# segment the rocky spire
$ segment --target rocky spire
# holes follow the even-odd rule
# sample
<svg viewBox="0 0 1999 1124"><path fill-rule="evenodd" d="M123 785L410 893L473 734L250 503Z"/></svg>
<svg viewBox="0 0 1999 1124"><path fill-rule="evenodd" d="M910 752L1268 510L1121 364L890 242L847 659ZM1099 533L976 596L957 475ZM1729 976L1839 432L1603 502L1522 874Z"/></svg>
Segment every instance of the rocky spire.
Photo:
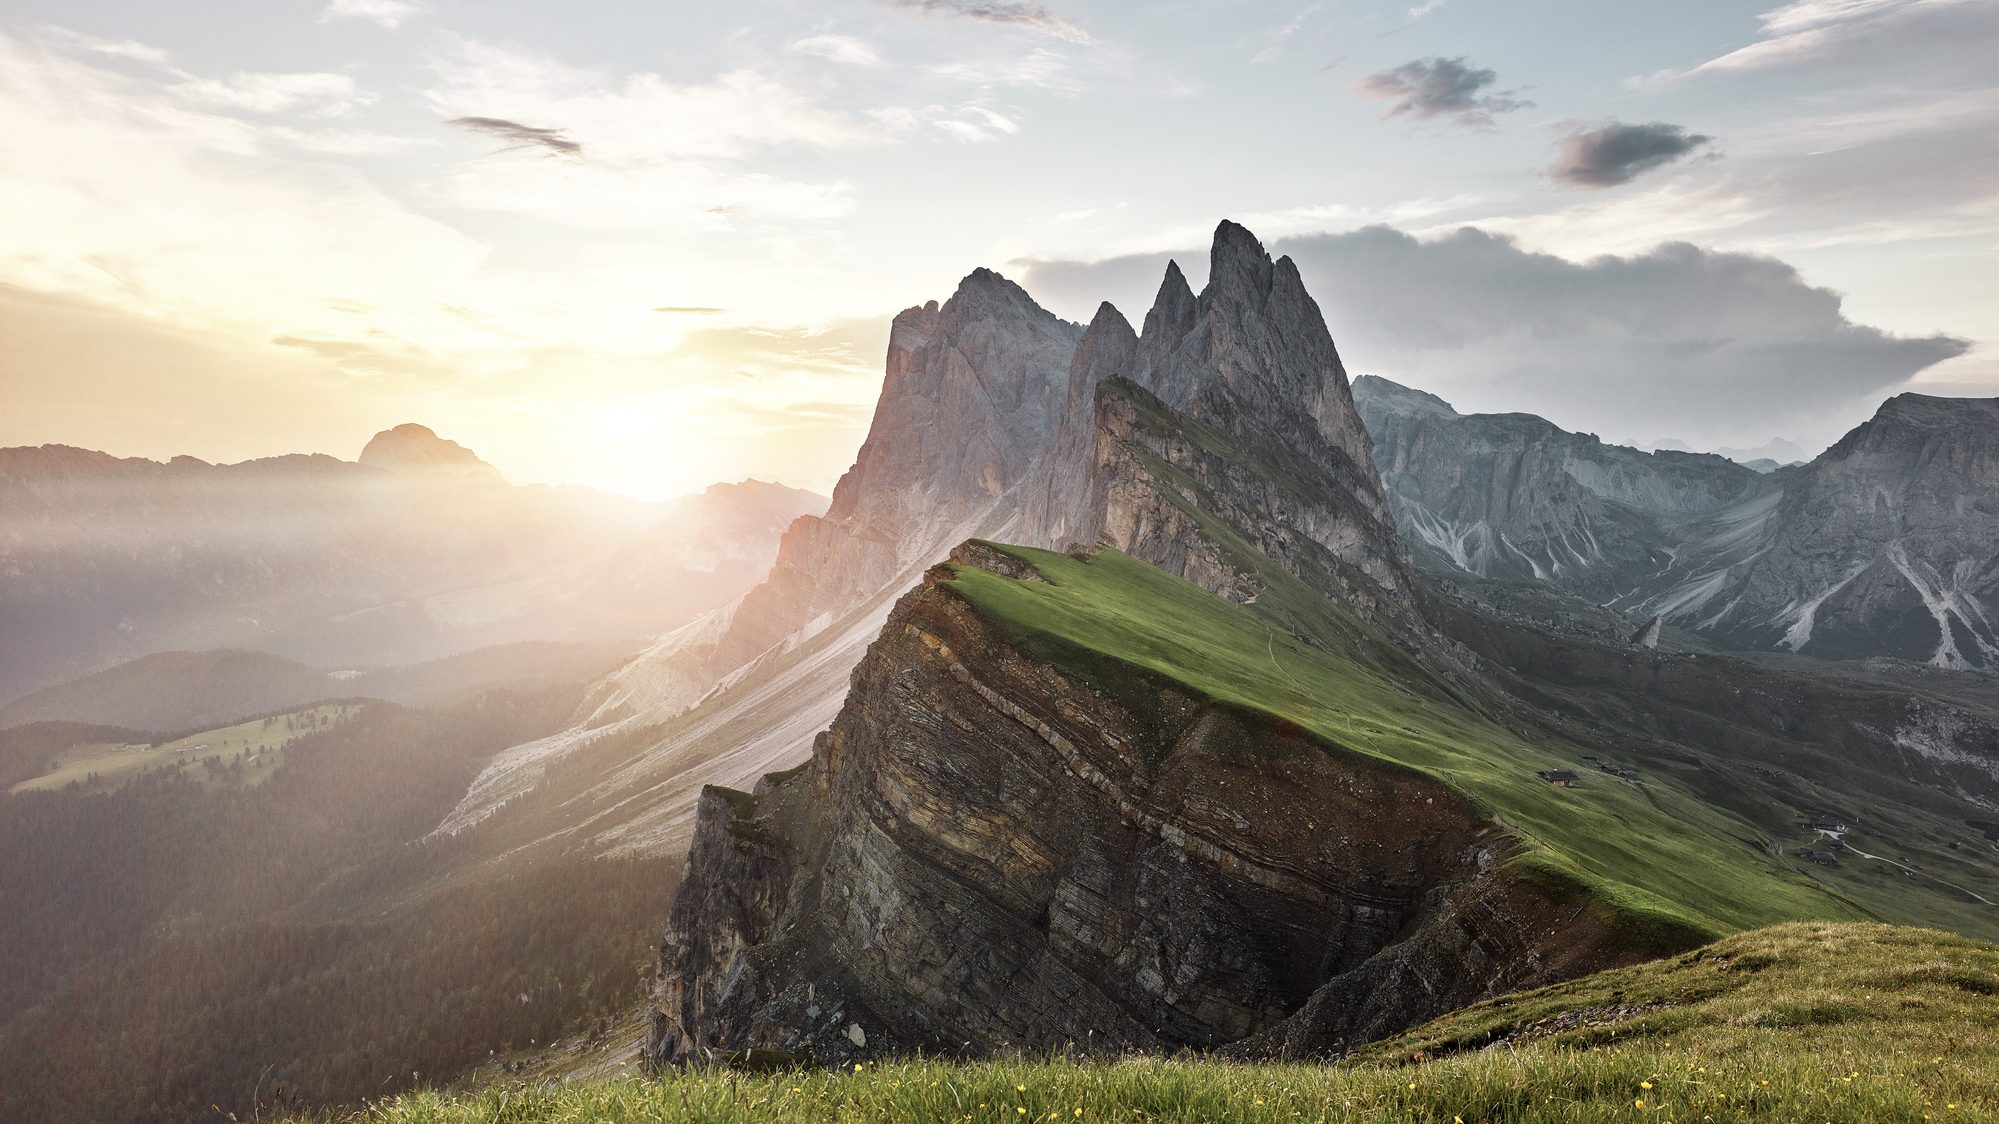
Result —
<svg viewBox="0 0 1999 1124"><path fill-rule="evenodd" d="M1181 428L1205 427L1216 440L1187 443L1141 408L1099 416L1115 430L1112 441L1143 446L1148 456L1126 460L1098 490L1107 538L1188 577L1196 564L1210 567L1196 580L1220 592L1248 594L1239 575L1211 566L1215 550L1189 552L1183 540L1200 535L1169 510L1173 488L1149 477L1145 462L1163 459L1203 484L1211 501L1229 510L1220 513L1246 538L1302 575L1327 563L1304 561L1305 541L1363 574L1348 592L1370 598L1384 590L1400 599L1410 587L1406 557L1392 526L1368 435L1355 410L1347 377L1324 320L1289 257L1273 261L1253 233L1226 220L1215 231L1207 286L1194 298L1176 265L1169 265L1138 346L1129 380L1182 418ZM1212 453L1217 442L1233 448L1227 457Z"/></svg>
<svg viewBox="0 0 1999 1124"><path fill-rule="evenodd" d="M1151 349L1164 351L1175 347L1193 327L1198 311L1197 300L1176 261L1169 261L1152 307L1144 319L1142 337Z"/></svg>
<svg viewBox="0 0 1999 1124"><path fill-rule="evenodd" d="M1121 312L1108 302L1103 302L1082 337L1071 361L1064 414L1051 451L1042 468L1023 517L1021 539L1031 544L1062 548L1075 544L1094 545L1099 529L1091 524L1091 487L1095 469L1097 388L1107 379L1130 376L1135 367L1139 338Z"/></svg>
<svg viewBox="0 0 1999 1124"><path fill-rule="evenodd" d="M1042 309L1022 288L987 268L968 273L949 301L909 309L896 318L888 350L886 376L868 436L854 465L837 486L827 518L875 521L879 532L898 538L914 530L898 524L914 517L931 524L949 523L989 504L1022 480L1050 450L1067 398L1070 360L1082 329ZM926 496L921 508L910 510L907 498L918 491Z"/></svg>

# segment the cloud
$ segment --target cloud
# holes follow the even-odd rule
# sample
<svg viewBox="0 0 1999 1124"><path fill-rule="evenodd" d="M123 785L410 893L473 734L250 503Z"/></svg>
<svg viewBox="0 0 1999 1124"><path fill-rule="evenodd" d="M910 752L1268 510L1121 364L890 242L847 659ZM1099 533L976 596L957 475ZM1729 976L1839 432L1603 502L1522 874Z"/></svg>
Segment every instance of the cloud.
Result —
<svg viewBox="0 0 1999 1124"><path fill-rule="evenodd" d="M1989 76L1993 43L1999 36L1999 5L1986 0L1797 0L1762 13L1760 39L1686 70L1660 72L1651 79L1668 81L1689 76L1798 70L1866 70L1905 84L1912 79L1933 82L1965 77L1978 82Z"/></svg>
<svg viewBox="0 0 1999 1124"><path fill-rule="evenodd" d="M717 315L727 311L723 308L710 306L659 306L652 310L657 313L691 315Z"/></svg>
<svg viewBox="0 0 1999 1124"><path fill-rule="evenodd" d="M551 156L581 158L584 146L570 138L563 129L530 126L504 119L480 116L462 116L447 120L445 124L469 132L493 137L505 143L504 151L540 148Z"/></svg>
<svg viewBox="0 0 1999 1124"><path fill-rule="evenodd" d="M1512 96L1518 91L1486 91L1498 81L1494 70L1472 66L1467 58L1426 57L1364 77L1355 83L1355 88L1369 98L1390 103L1384 118L1407 115L1421 119L1446 119L1469 128L1492 128L1494 115L1527 107L1533 103Z"/></svg>
<svg viewBox="0 0 1999 1124"><path fill-rule="evenodd" d="M1594 127L1577 128L1559 139L1559 155L1548 171L1556 180L1575 187L1602 188L1625 184L1639 175L1686 156L1713 142L1711 136L1689 133L1684 127L1663 122L1633 124L1611 121Z"/></svg>
<svg viewBox="0 0 1999 1124"><path fill-rule="evenodd" d="M936 117L931 124L962 143L978 143L1018 133L1020 127L1013 120L995 111L979 106L963 106L954 112Z"/></svg>
<svg viewBox="0 0 1999 1124"><path fill-rule="evenodd" d="M1092 38L1073 22L1041 5L1020 0L880 0L889 7L928 14L962 18L1022 29L1075 43L1089 45Z"/></svg>
<svg viewBox="0 0 1999 1124"><path fill-rule="evenodd" d="M89 49L64 51L56 38L17 38L0 31L0 133L37 156L0 169L0 213L8 216L9 237L0 249L0 281L83 298L193 329L239 333L263 346L273 335L328 337L353 325L327 308L328 300L365 293L378 304L426 306L464 281L486 254L483 244L405 206L347 167L310 159L294 141L306 134L290 123L219 111L320 113L361 96L343 76L238 76L210 81L174 71L129 75ZM400 327L401 313L384 313Z"/></svg>
<svg viewBox="0 0 1999 1124"><path fill-rule="evenodd" d="M787 46L787 52L797 55L815 57L844 64L868 67L879 65L882 60L877 52L868 44L852 36L830 34L801 38Z"/></svg>
<svg viewBox="0 0 1999 1124"><path fill-rule="evenodd" d="M320 22L349 19L365 20L389 30L394 30L405 20L419 11L419 6L409 0L331 0L320 16Z"/></svg>
<svg viewBox="0 0 1999 1124"><path fill-rule="evenodd" d="M1271 33L1268 44L1249 59L1252 65L1262 65L1274 61L1281 56L1285 44L1299 32L1310 17L1324 5L1316 2L1297 12L1286 24Z"/></svg>
<svg viewBox="0 0 1999 1124"><path fill-rule="evenodd" d="M1422 0L1424 1L1408 9L1408 16L1413 21L1421 20L1445 6L1448 0Z"/></svg>
<svg viewBox="0 0 1999 1124"><path fill-rule="evenodd" d="M90 43L88 48L99 54L159 65L165 64L170 57L168 52L164 49L135 41L103 41Z"/></svg>
<svg viewBox="0 0 1999 1124"><path fill-rule="evenodd" d="M421 139L360 129L328 129L324 128L304 130L284 125L274 125L267 130L270 136L302 151L338 156L375 156L399 152L429 143Z"/></svg>
<svg viewBox="0 0 1999 1124"><path fill-rule="evenodd" d="M1838 293L1811 285L1783 260L1672 243L1637 254L1580 261L1526 250L1509 238L1468 227L1428 240L1376 225L1345 233L1278 239L1272 250L1291 255L1325 314L1350 373L1377 373L1437 392L1465 410L1534 412L1572 428L1631 438L1667 432L1691 441L1754 445L1774 433L1827 439L1866 416L1881 399L1929 367L1967 352L1967 341L1946 335L1901 337L1849 319ZM1169 255L1146 254L1093 262L1031 262L1020 282L1058 314L1081 316L1109 296L1137 323ZM1173 256L1198 280L1206 253L1192 249Z"/></svg>
<svg viewBox="0 0 1999 1124"><path fill-rule="evenodd" d="M423 96L441 119L475 118L500 123L475 127L507 143L506 155L460 164L439 181L437 191L458 206L515 214L566 227L663 233L726 233L744 223L770 220L827 221L852 210L852 188L845 181L807 181L770 171L763 161L772 150L796 147L824 150L856 149L893 143L919 130L826 106L818 92L755 67L726 71L704 81L682 82L647 69L623 74L573 66L537 53L456 39L431 59L436 80ZM540 158L582 154L589 160ZM539 132L513 133L520 124Z"/></svg>
<svg viewBox="0 0 1999 1124"><path fill-rule="evenodd" d="M315 117L337 117L375 102L376 96L358 88L352 76L339 73L264 73L238 72L225 79L204 78L178 71L179 81L171 90L189 100L208 107L266 114L299 111Z"/></svg>
<svg viewBox="0 0 1999 1124"><path fill-rule="evenodd" d="M1067 92L1079 92L1083 86L1068 75L1069 60L1061 54L1046 48L1037 48L1024 55L979 59L966 59L924 66L925 75L944 81L986 87L1031 87Z"/></svg>

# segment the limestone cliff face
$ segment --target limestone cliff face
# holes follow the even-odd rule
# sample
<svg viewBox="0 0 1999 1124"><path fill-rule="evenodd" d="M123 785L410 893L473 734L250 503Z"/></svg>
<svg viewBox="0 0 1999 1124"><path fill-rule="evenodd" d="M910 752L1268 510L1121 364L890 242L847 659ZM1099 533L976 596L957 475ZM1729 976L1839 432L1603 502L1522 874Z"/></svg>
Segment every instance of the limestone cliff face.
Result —
<svg viewBox="0 0 1999 1124"><path fill-rule="evenodd" d="M1778 499L1693 545L1689 555L1709 572L1685 571L1678 587L1662 596L1680 618L1697 619L1723 641L1835 657L1889 655L1957 669L1999 667L1999 399L1947 399L1903 393L1805 467L1791 472Z"/></svg>
<svg viewBox="0 0 1999 1124"><path fill-rule="evenodd" d="M1420 563L1428 568L1510 580L1543 579L1599 600L1641 588L1669 565L1689 522L1758 494L1768 486L1757 472L1715 455L1666 451L1649 453L1563 430L1540 418L1525 414L1463 415L1437 397L1370 375L1355 382L1355 399L1375 442L1374 450L1401 533Z"/></svg>
<svg viewBox="0 0 1999 1124"><path fill-rule="evenodd" d="M1071 373L1065 435L1052 462L1050 516L1027 524L1027 543L1104 542L1237 601L1253 597L1261 584L1242 546L1375 616L1406 612L1412 581L1343 366L1322 317L1288 258L1273 260L1246 229L1225 221L1214 234L1208 286L1196 297L1176 265L1170 263L1141 334L1134 339L1125 319L1106 304L1084 338ZM1086 528L1092 537L1067 534L1071 527Z"/></svg>
<svg viewBox="0 0 1999 1124"><path fill-rule="evenodd" d="M822 1063L913 1050L956 1054L1071 1047L1084 1051L1226 1049L1251 1056L1328 1054L1492 993L1598 967L1622 956L1603 932L1499 871L1514 843L1444 785L1193 695L1134 670L1111 685L1082 682L1027 652L953 591L942 568L902 600L856 672L847 704L801 772L767 779L756 794L705 793L689 872L660 951L659 1009L650 1050L660 1062L760 1046L807 1052ZM954 560L1029 579L1011 560L969 543Z"/></svg>
<svg viewBox="0 0 1999 1124"><path fill-rule="evenodd" d="M1555 585L1629 613L1635 623L1657 617L1731 648L1786 650L1831 658L1889 656L1954 669L1999 668L1999 422L1999 401L1901 394L1811 463L1763 473L1712 455L1613 447L1529 415L1462 415L1431 395L1370 376L1355 383L1358 407L1375 437L1375 453L1401 533L1425 569Z"/></svg>
<svg viewBox="0 0 1999 1124"><path fill-rule="evenodd" d="M1020 287L985 268L969 274L949 301L907 309L894 320L887 352L884 384L867 440L837 486L825 516L800 518L786 533L769 576L735 605L685 633L672 636L599 689L596 703L606 719L646 710L665 717L684 709L749 662L793 643L902 587L966 536L999 534L1015 522L1026 499L1025 480L1048 456L1064 417L1071 361L1083 329L1040 308Z"/></svg>

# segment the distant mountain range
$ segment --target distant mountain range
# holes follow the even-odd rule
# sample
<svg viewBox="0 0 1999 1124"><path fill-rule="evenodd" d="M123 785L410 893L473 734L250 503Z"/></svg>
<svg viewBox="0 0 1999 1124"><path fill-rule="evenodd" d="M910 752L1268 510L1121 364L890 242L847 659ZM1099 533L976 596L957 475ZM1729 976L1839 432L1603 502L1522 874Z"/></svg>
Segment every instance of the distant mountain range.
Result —
<svg viewBox="0 0 1999 1124"><path fill-rule="evenodd" d="M1779 437L1753 448L1718 447L1707 451L1752 468L1766 462L1774 467L1803 462L1809 458L1805 450L1790 440ZM1665 438L1652 442L1651 451L1699 452L1679 439Z"/></svg>
<svg viewBox="0 0 1999 1124"><path fill-rule="evenodd" d="M1642 619L1655 615L1726 648L1780 650L1830 658L1891 657L1952 669L1999 668L1999 400L1900 395L1810 463L1761 474L1716 455L1630 449L1564 431L1532 415L1461 415L1436 397L1371 376L1356 381L1356 403L1368 424L1398 524L1420 563L1434 571L1550 583Z"/></svg>
<svg viewBox="0 0 1999 1124"><path fill-rule="evenodd" d="M376 436L354 463L321 455L280 457L219 466L182 456L163 463L58 446L0 449L0 629L0 701L158 651L250 648L329 668L415 663L476 648L521 641L638 642L731 598L757 579L791 520L823 509L821 496L750 480L663 504L644 504L581 488L515 487L469 451L421 426L405 425Z"/></svg>

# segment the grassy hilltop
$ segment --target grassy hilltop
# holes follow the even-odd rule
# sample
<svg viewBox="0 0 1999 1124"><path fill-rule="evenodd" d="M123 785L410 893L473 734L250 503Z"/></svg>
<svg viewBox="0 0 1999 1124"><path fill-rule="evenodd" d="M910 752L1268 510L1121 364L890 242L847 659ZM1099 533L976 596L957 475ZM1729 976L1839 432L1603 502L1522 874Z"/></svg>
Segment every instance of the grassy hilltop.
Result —
<svg viewBox="0 0 1999 1124"><path fill-rule="evenodd" d="M1801 847L1825 844L1803 826L1816 809L1805 794L1787 792L1755 765L1691 747L1621 740L1613 746L1551 731L1526 732L1498 724L1459 702L1457 692L1324 599L1273 576L1255 603L1237 605L1108 548L1087 558L1009 546L998 548L1031 566L1039 580L1018 580L964 566L952 583L982 614L1002 624L1036 655L1092 683L1115 686L1125 667L1163 675L1217 701L1272 715L1312 732L1333 751L1361 754L1419 771L1457 788L1517 832L1527 846L1514 873L1561 883L1628 922L1635 936L1663 953L1736 931L1792 920L1877 920L1935 926L1999 939L1999 899L1999 866L1975 831L1915 809L1893 808L1865 793L1842 794L1903 829L1894 839L1866 838L1861 849L1944 873L1944 879L1911 876L1889 862L1850 855L1835 869L1799 859ZM1640 769L1635 783L1594 768L1585 754ZM1579 772L1581 788L1557 788L1538 776L1543 769Z"/></svg>

